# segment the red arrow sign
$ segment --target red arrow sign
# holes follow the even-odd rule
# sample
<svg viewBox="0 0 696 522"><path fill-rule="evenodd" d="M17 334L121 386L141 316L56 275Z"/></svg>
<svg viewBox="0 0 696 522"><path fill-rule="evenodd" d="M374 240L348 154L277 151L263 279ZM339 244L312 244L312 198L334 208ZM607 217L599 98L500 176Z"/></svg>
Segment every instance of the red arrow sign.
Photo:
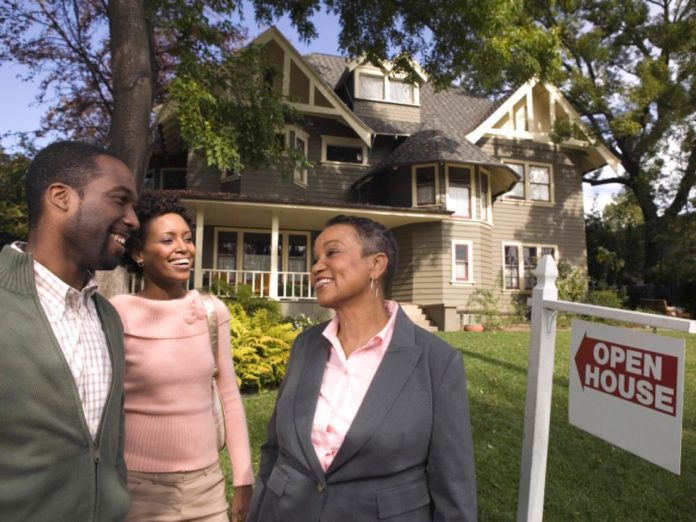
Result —
<svg viewBox="0 0 696 522"><path fill-rule="evenodd" d="M641 405L672 416L676 416L678 358L674 356L591 338L585 334L574 358L581 385L584 391L586 387Z"/></svg>

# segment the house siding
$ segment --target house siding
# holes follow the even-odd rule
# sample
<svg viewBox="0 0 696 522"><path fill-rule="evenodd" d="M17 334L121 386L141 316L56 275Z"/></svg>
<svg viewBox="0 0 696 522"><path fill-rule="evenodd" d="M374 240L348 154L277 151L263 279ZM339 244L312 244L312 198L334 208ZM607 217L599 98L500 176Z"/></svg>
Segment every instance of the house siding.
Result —
<svg viewBox="0 0 696 522"><path fill-rule="evenodd" d="M421 110L419 106L412 106L386 102L364 100L356 98L353 102L353 111L359 117L374 117L387 120L392 120L419 123L421 122Z"/></svg>

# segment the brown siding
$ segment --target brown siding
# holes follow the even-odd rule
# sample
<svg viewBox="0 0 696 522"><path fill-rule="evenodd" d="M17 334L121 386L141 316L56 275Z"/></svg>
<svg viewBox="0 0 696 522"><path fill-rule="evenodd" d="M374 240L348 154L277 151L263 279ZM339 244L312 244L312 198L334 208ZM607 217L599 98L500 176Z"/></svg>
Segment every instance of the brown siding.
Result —
<svg viewBox="0 0 696 522"><path fill-rule="evenodd" d="M491 244L491 272L498 277L494 283L501 286L500 275L502 271L502 243L509 241L527 244L555 245L558 249L558 256L581 268L586 269L586 244L583 211L583 200L580 165L585 161L583 152L560 148L556 150L543 144L526 143L522 144L507 140L496 139L480 144L487 152L503 159L516 159L531 162L536 161L553 166L553 204L535 203L507 200L500 197L493 205L494 226Z"/></svg>
<svg viewBox="0 0 696 522"><path fill-rule="evenodd" d="M292 60L290 68L290 84L289 92L291 99L305 104L309 103L309 93L310 83L309 79Z"/></svg>
<svg viewBox="0 0 696 522"><path fill-rule="evenodd" d="M366 116L398 121L415 122L419 123L421 119L420 107L375 101L360 100L356 99L353 104L353 110L358 117Z"/></svg>

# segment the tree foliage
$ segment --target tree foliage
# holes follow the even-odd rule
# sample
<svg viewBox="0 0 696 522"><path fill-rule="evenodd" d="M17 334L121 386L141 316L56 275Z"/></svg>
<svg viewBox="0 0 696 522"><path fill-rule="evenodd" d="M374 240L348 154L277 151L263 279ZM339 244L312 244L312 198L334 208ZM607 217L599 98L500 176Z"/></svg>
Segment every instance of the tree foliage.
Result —
<svg viewBox="0 0 696 522"><path fill-rule="evenodd" d="M364 56L375 61L390 59L400 70L413 73L411 58L417 57L420 64L436 83L443 86L456 79L469 87L488 90L498 90L502 84L523 82L533 76L547 79L558 65L557 38L554 31L547 31L533 23L524 9L523 2L516 0L481 0L474 2L455 0L431 0L409 1L381 0L308 0L300 2L287 2L283 0L252 0L257 17L261 22L270 23L287 13L303 39L308 41L318 36L318 30L311 20L312 16L323 8L339 18L341 30L338 36L339 47L352 57Z"/></svg>
<svg viewBox="0 0 696 522"><path fill-rule="evenodd" d="M26 206L24 181L29 161L26 156L19 154L7 154L0 148L0 246L18 240L26 240L28 232L26 216Z"/></svg>
<svg viewBox="0 0 696 522"><path fill-rule="evenodd" d="M275 134L287 108L271 90L262 90L264 77L252 60L259 55L247 51L241 58L236 55L246 38L246 30L232 19L240 4L230 0L201 1L171 0L113 0L107 3L99 0L32 0L28 1L6 0L0 4L0 62L11 61L29 67L23 79L31 81L39 80L38 102L49 107L42 120L39 136L50 132L60 136L92 140L108 146L128 164L141 182L153 140L153 109L170 99L171 80L178 78L174 99L182 102L180 113L186 136L215 166L235 168L278 159L281 154ZM241 106L251 109L250 113L242 115Z"/></svg>
<svg viewBox="0 0 696 522"><path fill-rule="evenodd" d="M696 2L673 0L491 0L476 2L445 0L419 2L319 0L288 3L281 0L253 0L259 17L266 21L287 13L305 38L316 37L317 31L309 16L323 7L341 18L340 47L354 56L387 57L406 67L405 55L417 55L424 69L443 84L456 79L469 88L490 93L512 87L534 75L557 84L578 111L593 134L592 138L604 144L619 160L624 171L609 178L600 171L587 174L583 180L593 185L617 183L634 194L644 219L643 233L647 259L644 276L650 277L661 256L657 243L662 225L687 208L696 182ZM558 129L555 138L561 141L573 135L574 128Z"/></svg>

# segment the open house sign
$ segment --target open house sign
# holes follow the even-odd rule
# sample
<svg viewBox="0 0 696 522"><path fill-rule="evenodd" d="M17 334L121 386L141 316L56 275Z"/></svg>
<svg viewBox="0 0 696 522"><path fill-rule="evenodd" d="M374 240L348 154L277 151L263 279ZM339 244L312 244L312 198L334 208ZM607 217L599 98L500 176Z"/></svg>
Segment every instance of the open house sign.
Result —
<svg viewBox="0 0 696 522"><path fill-rule="evenodd" d="M650 334L633 329L619 328L583 321L573 321L572 332L569 383L569 419L570 423L675 473L680 471L684 351L684 340Z"/></svg>

